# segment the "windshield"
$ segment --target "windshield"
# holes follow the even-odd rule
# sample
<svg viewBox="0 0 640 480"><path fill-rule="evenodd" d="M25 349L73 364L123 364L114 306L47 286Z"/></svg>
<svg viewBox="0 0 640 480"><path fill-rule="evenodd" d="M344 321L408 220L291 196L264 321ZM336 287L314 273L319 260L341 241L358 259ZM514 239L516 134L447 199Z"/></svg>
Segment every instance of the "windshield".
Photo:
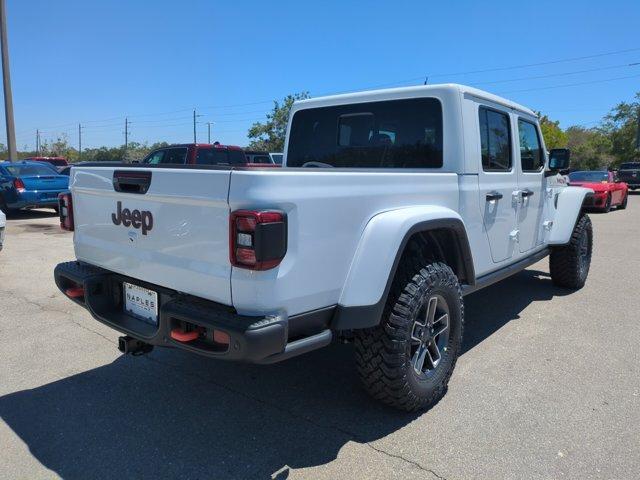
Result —
<svg viewBox="0 0 640 480"><path fill-rule="evenodd" d="M630 163L623 163L621 164L619 169L621 170L632 169L640 169L640 162L634 162Z"/></svg>
<svg viewBox="0 0 640 480"><path fill-rule="evenodd" d="M25 165L14 165L5 167L10 174L11 175L16 177L27 176L45 176L58 175L58 172L53 169L53 168L46 164L38 165L30 164Z"/></svg>
<svg viewBox="0 0 640 480"><path fill-rule="evenodd" d="M271 154L271 156L275 164L281 165L283 160L283 154Z"/></svg>
<svg viewBox="0 0 640 480"><path fill-rule="evenodd" d="M578 172L573 172L569 174L569 178L571 182L597 182L608 181L609 176L607 171L580 171Z"/></svg>

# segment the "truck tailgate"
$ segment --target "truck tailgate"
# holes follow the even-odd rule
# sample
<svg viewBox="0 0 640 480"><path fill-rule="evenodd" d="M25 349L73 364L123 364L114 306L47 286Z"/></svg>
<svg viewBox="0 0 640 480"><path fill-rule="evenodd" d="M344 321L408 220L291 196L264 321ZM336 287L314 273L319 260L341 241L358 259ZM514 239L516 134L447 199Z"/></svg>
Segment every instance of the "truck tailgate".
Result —
<svg viewBox="0 0 640 480"><path fill-rule="evenodd" d="M229 305L231 304L229 246L229 217L228 192L231 171L160 168L122 168L112 167L75 167L69 186L72 192L75 230L74 237L75 254L79 260L134 278Z"/></svg>

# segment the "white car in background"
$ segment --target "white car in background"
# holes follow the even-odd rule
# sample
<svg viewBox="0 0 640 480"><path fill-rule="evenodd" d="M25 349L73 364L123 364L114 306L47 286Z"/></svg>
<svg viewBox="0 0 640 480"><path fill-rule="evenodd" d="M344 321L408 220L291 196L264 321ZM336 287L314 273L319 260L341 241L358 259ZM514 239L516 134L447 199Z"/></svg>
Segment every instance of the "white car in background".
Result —
<svg viewBox="0 0 640 480"><path fill-rule="evenodd" d="M3 246L5 232L6 222L6 218L5 214L1 211L0 212L0 250L2 250Z"/></svg>

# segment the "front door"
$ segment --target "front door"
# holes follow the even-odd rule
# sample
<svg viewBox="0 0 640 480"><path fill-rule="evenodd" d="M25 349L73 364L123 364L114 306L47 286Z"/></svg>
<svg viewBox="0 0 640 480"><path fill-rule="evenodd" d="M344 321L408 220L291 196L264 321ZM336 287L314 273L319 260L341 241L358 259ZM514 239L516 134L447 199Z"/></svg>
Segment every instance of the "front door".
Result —
<svg viewBox="0 0 640 480"><path fill-rule="evenodd" d="M510 116L509 112L498 107L479 106L479 117L481 153L481 167L479 171L479 183L480 205L482 211L484 224L488 237L492 258L495 263L505 261L513 256L517 238L517 224L518 174L513 161L513 140Z"/></svg>
<svg viewBox="0 0 640 480"><path fill-rule="evenodd" d="M519 191L518 227L519 231L518 237L519 251L523 253L528 251L543 243L543 234L544 196L546 192L545 185L544 169L545 159L540 133L534 120L519 116L517 120L518 140L518 147L516 157Z"/></svg>

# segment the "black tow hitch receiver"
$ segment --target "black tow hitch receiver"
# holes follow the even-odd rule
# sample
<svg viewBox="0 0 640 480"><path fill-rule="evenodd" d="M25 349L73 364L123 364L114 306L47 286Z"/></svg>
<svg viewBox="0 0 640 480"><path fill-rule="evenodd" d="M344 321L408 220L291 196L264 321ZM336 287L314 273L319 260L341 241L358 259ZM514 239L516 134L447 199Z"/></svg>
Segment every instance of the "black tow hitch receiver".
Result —
<svg viewBox="0 0 640 480"><path fill-rule="evenodd" d="M142 341L129 336L121 336L118 340L118 350L124 354L131 354L135 356L142 355L151 352L153 349L153 345L146 343Z"/></svg>

